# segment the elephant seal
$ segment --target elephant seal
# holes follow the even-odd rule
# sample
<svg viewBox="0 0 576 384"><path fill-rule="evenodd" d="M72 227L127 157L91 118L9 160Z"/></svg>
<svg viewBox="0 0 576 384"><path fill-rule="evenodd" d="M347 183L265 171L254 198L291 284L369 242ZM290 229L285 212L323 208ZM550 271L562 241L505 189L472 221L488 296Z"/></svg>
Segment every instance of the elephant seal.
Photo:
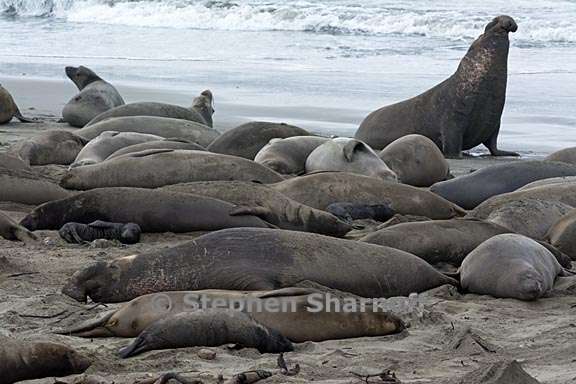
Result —
<svg viewBox="0 0 576 384"><path fill-rule="evenodd" d="M238 344L243 347L255 348L262 353L278 353L292 351L293 347L292 343L276 330L267 327L257 322L248 314L232 310L225 310L188 312L179 313L159 320L153 323L140 334L133 343L119 351L120 357L127 358L150 350L184 348L198 346L214 347L226 344Z"/></svg>
<svg viewBox="0 0 576 384"><path fill-rule="evenodd" d="M7 201L31 205L36 205L55 200L61 199L69 196L70 192L51 182L42 178L31 172L23 169L13 169L5 168L0 163L0 201Z"/></svg>
<svg viewBox="0 0 576 384"><path fill-rule="evenodd" d="M565 148L561 150L554 152L546 157L545 160L562 162L570 164L576 165L576 147L568 147L570 148Z"/></svg>
<svg viewBox="0 0 576 384"><path fill-rule="evenodd" d="M292 342L321 341L338 339L387 335L402 332L406 327L402 320L393 314L366 303L363 311L353 297L343 297L338 303L350 305L350 311L337 311L335 306L331 307L326 305L334 296L313 289L295 288L286 288L277 290L244 292L219 290L187 291L172 291L149 294L137 298L115 310L106 312L101 316L78 325L71 329L57 332L61 334L88 338L99 337L136 337L149 325L163 318L184 312L190 312L206 309L234 309L248 313L256 321L267 327L277 330Z"/></svg>
<svg viewBox="0 0 576 384"><path fill-rule="evenodd" d="M429 190L435 193L465 209L473 209L481 203L493 196L515 191L525 185L534 181L554 177L576 175L576 166L558 162L532 160L534 161L520 161L495 165L484 168L467 175L434 184Z"/></svg>
<svg viewBox="0 0 576 384"><path fill-rule="evenodd" d="M15 171L23 171L32 172L30 166L22 159L16 155L11 153L0 152L0 167L2 168L9 169Z"/></svg>
<svg viewBox="0 0 576 384"><path fill-rule="evenodd" d="M154 188L174 184L197 181L235 180L244 181L254 181L267 184L284 180L281 176L268 168L249 160L227 155L217 154L204 151L174 150L166 149L164 150L151 150L129 154L94 165L73 168L62 178L61 185L68 189L83 190L97 188L122 186L131 187Z"/></svg>
<svg viewBox="0 0 576 384"><path fill-rule="evenodd" d="M316 136L295 136L282 139L277 138L271 139L269 143L262 148L254 157L254 161L267 167L281 174L290 175L304 174L305 169L306 160L312 151L324 143L330 140L329 138Z"/></svg>
<svg viewBox="0 0 576 384"><path fill-rule="evenodd" d="M196 143L181 139L173 138L175 139L168 139L156 140L128 146L120 149L108 156L106 160L112 159L124 155L149 150L162 149L191 150L204 151L205 148Z"/></svg>
<svg viewBox="0 0 576 384"><path fill-rule="evenodd" d="M118 259L108 263L98 262L75 273L64 286L63 293L79 301L85 301L87 296L98 302L123 302L145 294L164 291L213 289L244 290L269 290L296 286L299 282L308 281L330 288L364 297L393 297L423 291L446 284L456 284L455 280L443 275L418 257L396 249L309 233L274 229L241 228L223 230L203 235L190 242L174 247ZM164 273L158 274L160 268Z"/></svg>
<svg viewBox="0 0 576 384"><path fill-rule="evenodd" d="M87 127L108 119L119 117L134 116L153 116L167 118L172 118L192 121L212 128L212 124L211 113L209 121L204 117L206 110L206 105L210 105L210 111L213 111L212 106L212 94L209 90L205 90L198 97L194 98L192 105L190 108L169 104L154 102L139 102L122 105L102 113L95 117L86 124Z"/></svg>
<svg viewBox="0 0 576 384"><path fill-rule="evenodd" d="M71 348L64 345L48 342L38 342L22 341L6 337L1 337L0 358L0 372L3 374L0 378L0 383L5 384L10 384L26 380L30 380L51 377L60 377L82 373L91 365L90 361Z"/></svg>
<svg viewBox="0 0 576 384"><path fill-rule="evenodd" d="M518 154L497 149L497 141L506 94L509 41L508 34L517 30L517 23L510 16L498 16L487 25L483 34L474 41L454 74L449 78L433 88L418 96L380 109L369 114L359 127L355 137L376 149L382 149L400 137L410 134L420 134L429 138L449 157L460 157L462 150L471 149L483 143L493 156L517 156Z"/></svg>
<svg viewBox="0 0 576 384"><path fill-rule="evenodd" d="M395 183L386 182L382 180L370 177L342 172L323 172L298 177L273 184L270 187L303 204L319 209L325 210L330 204L341 202L368 204L386 204L397 213L428 217L432 219L448 219L457 216L462 216L466 213L461 208L430 192L406 185Z"/></svg>
<svg viewBox="0 0 576 384"><path fill-rule="evenodd" d="M392 218L395 214L394 210L387 204L366 204L356 203L341 202L337 203L333 203L326 207L326 211L345 221L350 222L354 220L371 219L377 221L384 222Z"/></svg>
<svg viewBox="0 0 576 384"><path fill-rule="evenodd" d="M570 212L563 216L551 226L545 236L547 241L559 250L567 254L572 260L576 260L576 210L571 210Z"/></svg>
<svg viewBox="0 0 576 384"><path fill-rule="evenodd" d="M237 156L253 160L258 152L272 139L277 138L286 138L296 136L307 136L312 134L301 128L283 123L261 122L249 122L236 127L225 132L210 144L207 148L211 152Z"/></svg>
<svg viewBox="0 0 576 384"><path fill-rule="evenodd" d="M38 241L38 237L29 231L25 228L19 225L15 222L9 217L0 211L0 236L7 240L12 240L10 241L18 240L27 243L34 243Z"/></svg>
<svg viewBox="0 0 576 384"><path fill-rule="evenodd" d="M354 139L346 138L334 138L317 147L308 157L305 166L307 173L322 171L336 171L353 173L373 177L392 182L397 182L397 176L386 164L369 146L362 142Z"/></svg>
<svg viewBox="0 0 576 384"><path fill-rule="evenodd" d="M448 163L439 149L431 140L424 136L415 134L411 134L400 138L387 145L378 155L398 177L399 181L406 184L418 187L428 187L437 182L446 180L449 176L450 168Z"/></svg>
<svg viewBox="0 0 576 384"><path fill-rule="evenodd" d="M537 187L551 185L555 184L559 184L576 183L576 176L566 176L564 177L558 177L548 178L540 180L535 181L524 186L518 189L517 191L525 190Z"/></svg>
<svg viewBox="0 0 576 384"><path fill-rule="evenodd" d="M327 235L341 237L351 230L352 226L348 223L340 220L335 216L327 212L309 207L291 199L279 192L265 185L254 183L238 181L210 181L208 182L198 182L169 185L161 188L165 190L183 193L187 193L219 199L240 206L231 214L251 214L259 217L267 222L284 229L311 232Z"/></svg>
<svg viewBox="0 0 576 384"><path fill-rule="evenodd" d="M4 124L9 122L15 117L19 120L24 123L29 123L34 121L27 118L22 115L18 107L12 97L10 93L4 88L0 84L0 124Z"/></svg>
<svg viewBox="0 0 576 384"><path fill-rule="evenodd" d="M163 139L159 136L132 132L125 132L105 131L96 138L91 140L78 154L71 167L76 167L97 164L102 162L115 152L120 149L133 145Z"/></svg>
<svg viewBox="0 0 576 384"><path fill-rule="evenodd" d="M95 72L83 66L78 67L65 67L66 74L74 83L80 92L69 101L64 107L62 112L63 120L74 127L82 127L95 117L104 112L119 106L124 105L124 100L114 86L100 78Z"/></svg>
<svg viewBox="0 0 576 384"><path fill-rule="evenodd" d="M139 225L144 232L182 232L207 231L240 226L247 226L269 228L269 224L252 215L231 216L230 212L234 210L234 205L223 201L201 196L158 190L134 188L101 188L77 194L70 197L38 206L19 223L29 230L38 230L43 229L58 230L70 222L74 222L87 224L97 220L119 223L134 223Z"/></svg>
<svg viewBox="0 0 576 384"><path fill-rule="evenodd" d="M10 147L9 152L21 158L31 165L47 165L52 164L63 165L67 165L71 164L88 141L77 135L71 132L63 130L50 130L38 134L29 139L18 142Z"/></svg>
<svg viewBox="0 0 576 384"><path fill-rule="evenodd" d="M61 238L70 243L82 244L86 242L91 242L98 239L117 240L124 244L137 244L140 240L140 235L142 231L139 225L134 223L113 223L98 220L89 224L85 224L72 222L67 223L59 229L59 234Z"/></svg>
<svg viewBox="0 0 576 384"><path fill-rule="evenodd" d="M533 240L519 234L503 234L491 238L480 245L465 258L460 269L461 287L472 293L490 295L499 298L515 298L521 300L535 300L543 296L553 288L556 277L564 275L563 269L556 259L545 247Z"/></svg>

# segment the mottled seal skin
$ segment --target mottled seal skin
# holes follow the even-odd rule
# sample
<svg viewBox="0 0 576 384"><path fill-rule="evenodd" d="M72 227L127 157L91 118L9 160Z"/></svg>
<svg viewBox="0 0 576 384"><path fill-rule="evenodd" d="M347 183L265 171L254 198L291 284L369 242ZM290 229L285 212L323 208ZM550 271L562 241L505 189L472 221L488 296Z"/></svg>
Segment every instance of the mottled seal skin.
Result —
<svg viewBox="0 0 576 384"><path fill-rule="evenodd" d="M38 237L29 231L25 228L19 225L15 222L9 217L0 211L0 237L9 240L14 241L16 240L28 243L33 243L39 241Z"/></svg>
<svg viewBox="0 0 576 384"><path fill-rule="evenodd" d="M100 78L95 72L88 68L82 66L78 67L65 67L66 74L74 83L80 92L69 101L64 107L62 112L63 120L74 127L83 127L91 120L98 115L113 108L124 105L123 99L114 86Z"/></svg>
<svg viewBox="0 0 576 384"><path fill-rule="evenodd" d="M568 147L570 148L565 148L561 150L554 152L546 157L545 159L551 161L555 161L564 162L570 164L576 165L576 147Z"/></svg>
<svg viewBox="0 0 576 384"><path fill-rule="evenodd" d="M414 98L385 107L373 112L361 123L355 137L365 142L375 149L382 149L400 137L410 134L420 134L430 138L448 157L460 157L462 150L470 149L480 144L484 144L494 156L509 156L518 154L497 149L497 137L500 129L501 117L505 102L507 79L507 64L509 48L508 33L517 31L517 24L510 16L498 16L487 25L483 34L474 42L461 62L455 74L435 87Z"/></svg>
<svg viewBox="0 0 576 384"><path fill-rule="evenodd" d="M26 380L30 380L51 377L61 377L84 372L91 365L90 361L69 347L59 344L48 342L38 342L22 341L5 337L2 337L0 351L0 371L2 374L0 378L0 384L10 384Z"/></svg>
<svg viewBox="0 0 576 384"><path fill-rule="evenodd" d="M214 289L243 290L270 290L295 286L300 282L310 281L326 287L366 297L388 297L420 292L445 284L457 284L454 280L438 272L420 258L402 251L370 244L301 232L272 229L244 228L218 231L201 236L190 242L174 247L118 259L109 263L98 262L75 273L63 288L63 293L79 301L85 301L87 296L98 302L119 302L133 299L144 294L164 291ZM163 274L158 274L159 269L163 269Z"/></svg>
<svg viewBox="0 0 576 384"><path fill-rule="evenodd" d="M156 140L138 144L131 145L118 150L111 154L106 160L112 159L118 157L128 154L149 150L164 149L187 150L195 150L204 151L205 148L196 143L181 139L173 138L175 139L168 139Z"/></svg>
<svg viewBox="0 0 576 384"><path fill-rule="evenodd" d="M563 216L549 228L549 230L545 236L546 240L555 247L569 256L572 260L576 260L576 210L571 210L570 212Z"/></svg>
<svg viewBox="0 0 576 384"><path fill-rule="evenodd" d="M66 165L71 164L88 141L77 135L71 132L62 130L51 130L42 132L29 139L20 141L10 147L9 152L21 158L31 165L47 165L51 164Z"/></svg>
<svg viewBox="0 0 576 384"><path fill-rule="evenodd" d="M576 175L576 166L564 163L536 160L532 161L521 161L494 165L479 170L467 175L434 184L429 190L465 209L473 209L486 200L494 196L514 191L523 186L534 181L554 177Z"/></svg>
<svg viewBox="0 0 576 384"><path fill-rule="evenodd" d="M464 215L465 211L444 199L430 192L406 185L388 182L375 178L343 172L323 172L298 177L270 185L272 188L301 203L315 208L324 210L332 203L344 202L366 204L385 204L398 213L429 217L433 219L446 219Z"/></svg>
<svg viewBox="0 0 576 384"><path fill-rule="evenodd" d="M248 159L253 160L258 152L272 139L277 138L286 138L294 136L304 136L311 135L309 132L301 128L283 123L261 122L249 122L229 130L224 133L210 144L207 149L212 152L242 157Z"/></svg>
<svg viewBox="0 0 576 384"><path fill-rule="evenodd" d="M419 187L428 187L437 182L443 181L447 179L450 171L449 165L442 153L434 143L426 137L421 135L413 134L399 138L384 148L379 154L380 157L387 165L398 177L399 181L406 184Z"/></svg>
<svg viewBox="0 0 576 384"><path fill-rule="evenodd" d="M127 132L105 131L97 137L91 140L84 147L78 154L71 167L76 167L97 164L104 161L112 154L118 150L133 145L162 139L160 136L133 132Z"/></svg>
<svg viewBox="0 0 576 384"><path fill-rule="evenodd" d="M137 244L140 240L140 235L142 231L139 225L134 223L113 223L98 220L88 224L77 223L73 222L67 223L59 229L59 233L60 237L69 243L73 243L82 244L86 242L91 242L98 239L117 240L124 244Z"/></svg>
<svg viewBox="0 0 576 384"><path fill-rule="evenodd" d="M134 223L139 225L144 232L182 232L207 231L242 226L267 228L271 225L252 215L231 216L230 212L234 210L235 206L223 201L206 197L167 191L133 188L102 188L77 194L70 197L38 206L19 223L30 230L48 229L58 230L67 223L74 222L87 224L99 220L116 223Z"/></svg>
<svg viewBox="0 0 576 384"><path fill-rule="evenodd" d="M231 213L237 215L251 214L257 216L270 223L282 229L310 232L339 237L343 236L353 228L350 224L327 212L310 207L293 200L271 188L262 184L238 181L213 181L209 182L199 182L170 185L161 189L177 192L187 193L219 199L240 206Z"/></svg>
<svg viewBox="0 0 576 384"><path fill-rule="evenodd" d="M480 245L465 258L460 269L461 286L472 293L489 295L499 298L515 298L521 300L535 300L543 296L552 289L556 277L563 275L563 269L554 256L544 247L535 241L524 236L516 234L503 234L491 238Z"/></svg>
<svg viewBox="0 0 576 384"><path fill-rule="evenodd" d="M336 171L353 173L373 177L392 182L397 182L397 176L375 152L366 144L356 139L344 138L334 138L317 147L308 157L305 166L307 173L322 171Z"/></svg>
<svg viewBox="0 0 576 384"><path fill-rule="evenodd" d="M10 122L14 117L24 123L34 122L32 119L25 118L21 113L19 109L13 99L10 93L4 88L0 84L0 124L4 124Z"/></svg>
<svg viewBox="0 0 576 384"><path fill-rule="evenodd" d="M313 136L296 136L282 139L277 138L272 139L254 156L254 161L267 167L281 174L290 175L298 175L304 173L306 160L312 151L330 139L325 137Z"/></svg>
<svg viewBox="0 0 576 384"><path fill-rule="evenodd" d="M292 343L276 330L267 327L257 322L247 314L231 310L224 310L220 311L209 311L187 312L177 314L157 321L145 329L132 344L119 350L120 357L127 358L150 350L184 348L198 346L216 347L226 344L238 344L243 347L255 348L262 353L278 353L292 351L293 347Z"/></svg>
<svg viewBox="0 0 576 384"><path fill-rule="evenodd" d="M209 121L205 120L206 104L212 105L212 95L210 91L206 90L193 100L192 106L188 108L176 105L154 102L139 102L122 105L102 113L95 117L86 124L87 127L111 118L133 116L153 116L167 118L172 118L193 121L207 126L212 127L211 115Z"/></svg>
<svg viewBox="0 0 576 384"><path fill-rule="evenodd" d="M107 187L130 187L153 188L174 184L198 181L232 180L260 182L266 184L277 182L284 180L281 176L268 168L249 160L227 155L217 154L204 151L174 150L167 149L163 150L149 150L130 154L97 164L74 168L70 170L62 179L60 184L65 188L70 189L83 190Z"/></svg>
<svg viewBox="0 0 576 384"><path fill-rule="evenodd" d="M565 177L558 177L548 178L540 180L535 181L524 186L518 189L517 191L525 190L537 187L550 185L557 184L565 184L576 183L576 176L567 176Z"/></svg>
<svg viewBox="0 0 576 384"><path fill-rule="evenodd" d="M69 196L70 192L62 188L56 184L39 177L35 174L24 169L13 169L5 168L0 163L0 201L9 201L23 204L36 205L46 202L61 199Z"/></svg>
<svg viewBox="0 0 576 384"><path fill-rule="evenodd" d="M354 220L370 219L382 222L386 221L393 217L396 214L389 204L367 204L343 202L331 203L326 209L326 211L345 221L350 222Z"/></svg>

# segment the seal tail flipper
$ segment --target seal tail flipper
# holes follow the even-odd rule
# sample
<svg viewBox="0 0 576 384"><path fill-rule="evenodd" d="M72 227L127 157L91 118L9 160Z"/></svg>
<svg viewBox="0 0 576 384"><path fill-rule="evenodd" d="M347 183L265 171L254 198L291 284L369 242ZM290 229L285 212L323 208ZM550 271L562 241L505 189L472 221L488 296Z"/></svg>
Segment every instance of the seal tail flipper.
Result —
<svg viewBox="0 0 576 384"><path fill-rule="evenodd" d="M138 337L134 342L127 346L120 349L118 353L120 357L124 359L130 357L134 356L143 352L146 351L145 346L145 342L143 338L142 337Z"/></svg>
<svg viewBox="0 0 576 384"><path fill-rule="evenodd" d="M87 321L82 323L75 327L67 329L58 330L53 333L57 334L80 337L84 338L101 337L114 337L115 335L109 330L104 326L116 312L116 310L106 311L102 316Z"/></svg>
<svg viewBox="0 0 576 384"><path fill-rule="evenodd" d="M14 104L16 111L14 115L18 120L24 123L31 123L35 122L35 120L24 117L21 113L18 107Z"/></svg>

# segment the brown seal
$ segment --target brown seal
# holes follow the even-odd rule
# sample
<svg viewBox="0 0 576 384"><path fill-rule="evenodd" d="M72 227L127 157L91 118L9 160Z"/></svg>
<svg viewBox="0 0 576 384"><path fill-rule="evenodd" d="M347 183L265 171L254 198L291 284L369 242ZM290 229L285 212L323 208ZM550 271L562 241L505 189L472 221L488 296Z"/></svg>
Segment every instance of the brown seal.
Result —
<svg viewBox="0 0 576 384"><path fill-rule="evenodd" d="M9 92L4 88L0 84L0 124L4 124L9 122L15 117L22 122L26 123L33 122L33 120L24 117L17 106Z"/></svg>

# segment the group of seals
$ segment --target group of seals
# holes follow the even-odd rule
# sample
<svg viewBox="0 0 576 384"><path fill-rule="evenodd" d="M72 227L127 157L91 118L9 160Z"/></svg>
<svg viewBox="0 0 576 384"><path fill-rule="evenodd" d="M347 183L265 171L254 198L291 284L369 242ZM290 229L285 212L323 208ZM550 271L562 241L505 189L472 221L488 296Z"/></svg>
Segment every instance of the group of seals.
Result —
<svg viewBox="0 0 576 384"><path fill-rule="evenodd" d="M81 244L87 242L91 242L98 239L117 240L124 244L137 244L140 240L140 235L142 231L139 225L134 223L112 223L98 220L88 224L69 222L60 228L59 233L60 237L69 243L74 243Z"/></svg>
<svg viewBox="0 0 576 384"><path fill-rule="evenodd" d="M0 84L0 124L4 124L9 122L15 117L22 122L26 123L34 121L24 117L21 113L19 109L13 99L10 93L4 88Z"/></svg>

